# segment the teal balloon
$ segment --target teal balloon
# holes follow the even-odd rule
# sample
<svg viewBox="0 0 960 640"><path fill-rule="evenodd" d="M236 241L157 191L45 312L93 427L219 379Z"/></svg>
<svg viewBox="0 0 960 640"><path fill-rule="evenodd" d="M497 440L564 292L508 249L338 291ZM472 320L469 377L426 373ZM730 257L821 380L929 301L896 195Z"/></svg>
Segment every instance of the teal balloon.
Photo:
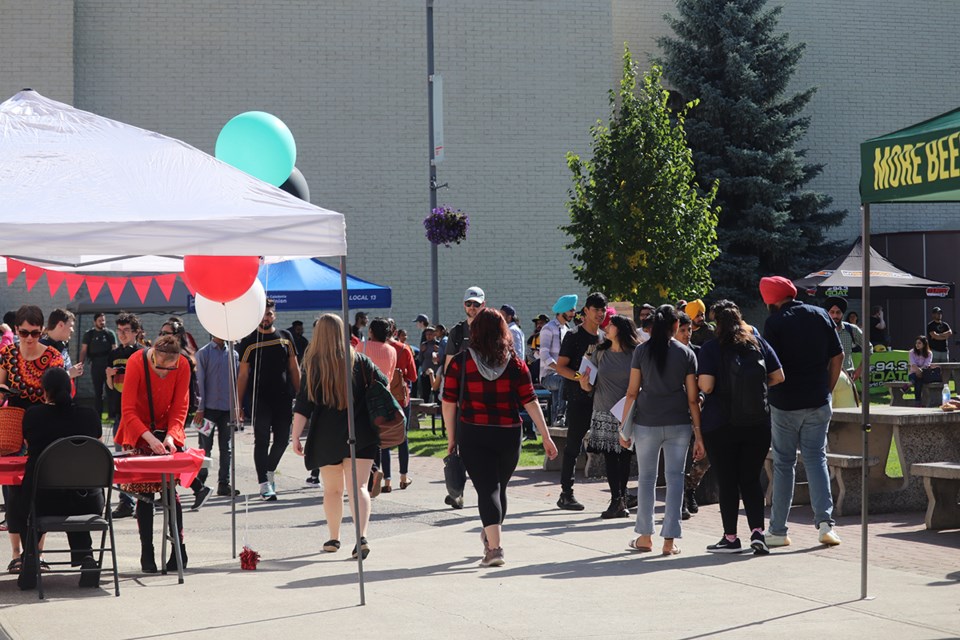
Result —
<svg viewBox="0 0 960 640"><path fill-rule="evenodd" d="M269 113L258 111L250 111L235 116L223 127L216 141L215 157L257 178L275 186L280 186L289 178L296 162L296 146L294 138L288 127L277 117Z"/></svg>

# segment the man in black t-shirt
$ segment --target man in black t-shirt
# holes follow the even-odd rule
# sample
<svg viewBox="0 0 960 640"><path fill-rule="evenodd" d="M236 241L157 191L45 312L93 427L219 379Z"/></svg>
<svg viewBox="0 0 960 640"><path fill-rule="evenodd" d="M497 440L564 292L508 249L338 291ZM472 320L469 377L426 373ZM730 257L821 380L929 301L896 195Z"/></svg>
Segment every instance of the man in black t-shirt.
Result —
<svg viewBox="0 0 960 640"><path fill-rule="evenodd" d="M106 381L105 371L110 353L117 345L116 335L109 329L105 327L106 323L105 314L99 311L94 318L94 327L84 333L79 361L90 371L93 385L95 409L100 416L103 411L103 388ZM91 361L90 365L86 365L87 358Z"/></svg>
<svg viewBox="0 0 960 640"><path fill-rule="evenodd" d="M927 326L927 333L930 349L932 353L934 363L945 362L949 362L949 355L948 340L954 334L950 325L942 321L942 309L938 306L932 309L932 320Z"/></svg>
<svg viewBox="0 0 960 640"><path fill-rule="evenodd" d="M300 371L293 340L289 333L274 326L276 317L275 304L272 299L267 299L266 309L262 320L256 331L242 340L238 347L240 361L237 382L237 398L243 398L250 382L252 417L254 432L254 459L262 500L273 501L277 500L274 473L289 442L293 399L300 386Z"/></svg>
<svg viewBox="0 0 960 640"><path fill-rule="evenodd" d="M593 397L581 386L579 369L585 356L592 361L597 346L603 339L603 332L598 328L605 316L608 299L601 293L594 292L587 297L583 312L583 322L566 334L562 341L556 366L556 373L565 379L563 392L566 400L566 414L567 439L563 455L561 475L561 493L557 505L560 509L580 511L585 507L575 499L573 490L576 460L581 452L582 442L590 427L593 407Z"/></svg>

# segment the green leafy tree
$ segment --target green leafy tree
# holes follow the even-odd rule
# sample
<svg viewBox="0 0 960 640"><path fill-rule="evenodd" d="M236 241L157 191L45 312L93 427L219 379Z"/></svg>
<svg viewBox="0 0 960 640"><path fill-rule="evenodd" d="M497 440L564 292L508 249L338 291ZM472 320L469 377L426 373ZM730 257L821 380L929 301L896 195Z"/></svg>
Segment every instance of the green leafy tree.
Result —
<svg viewBox="0 0 960 640"><path fill-rule="evenodd" d="M840 249L839 243L825 240L825 231L842 223L847 211L830 209L832 198L808 188L808 183L822 172L824 165L806 162L806 150L796 149L811 124L801 113L815 92L814 87L789 95L786 90L804 49L804 44L790 44L788 35L776 31L781 8L765 9L766 0L677 0L678 18L666 17L676 37L661 38L667 80L687 99L699 99L699 107L688 115L686 127L700 186L720 183L716 201L721 210L718 233L721 254L711 269L717 287L712 296L744 301L756 299L758 277L775 273L795 277L818 267Z"/></svg>
<svg viewBox="0 0 960 640"><path fill-rule="evenodd" d="M715 184L704 194L696 185L691 153L684 132L684 117L694 102L675 113L668 108L669 93L661 86L662 70L656 66L641 77L626 47L619 91L610 91L611 117L608 126L599 121L592 129L593 158L587 161L570 152L566 157L574 178L568 205L571 222L562 228L572 239L568 246L577 261L572 267L577 280L592 290L603 291L609 298L635 302L671 301L682 296L700 296L713 288L708 267L717 255L716 230L718 212L713 204L717 188Z"/></svg>

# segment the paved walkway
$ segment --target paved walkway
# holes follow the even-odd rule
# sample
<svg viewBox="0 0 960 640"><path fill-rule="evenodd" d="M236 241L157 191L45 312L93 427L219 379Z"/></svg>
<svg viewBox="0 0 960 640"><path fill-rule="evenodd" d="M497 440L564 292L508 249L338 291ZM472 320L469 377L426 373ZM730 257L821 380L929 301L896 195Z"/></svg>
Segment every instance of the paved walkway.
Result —
<svg viewBox="0 0 960 640"><path fill-rule="evenodd" d="M790 519L793 545L763 557L710 555L703 548L720 536L720 519L716 506L707 506L684 525L683 554L670 558L626 551L633 520L603 521L597 516L607 503L604 481L578 482L576 495L589 508L580 514L556 510L557 473L520 469L510 490L510 512L504 538L507 566L497 569L480 569L479 521L473 495L462 512L443 506L442 462L431 458L412 459L413 486L376 498L369 536L373 552L364 564L367 606L358 607L357 564L348 557L354 542L351 524L344 524L343 549L335 555L318 552L327 535L320 499L322 490L304 485L302 461L288 452L278 475L279 502L250 501L249 515L239 514L240 533L264 558L257 571L243 571L230 555L229 502L212 498L202 510L185 514L190 563L183 586L173 576L141 576L135 523L130 518L116 522L121 553L121 598L106 590L77 590L74 576L53 576L47 581L48 601L38 601L36 592L19 592L12 577L0 577L0 638L201 638L392 638L599 638L814 637L939 638L960 636L960 532L925 532L921 513L874 517L870 530L870 600L860 601L860 522L846 517L838 525L844 544L832 549L818 545L807 508L795 508ZM239 436L240 489L255 490L251 460L252 436L248 431Z"/></svg>

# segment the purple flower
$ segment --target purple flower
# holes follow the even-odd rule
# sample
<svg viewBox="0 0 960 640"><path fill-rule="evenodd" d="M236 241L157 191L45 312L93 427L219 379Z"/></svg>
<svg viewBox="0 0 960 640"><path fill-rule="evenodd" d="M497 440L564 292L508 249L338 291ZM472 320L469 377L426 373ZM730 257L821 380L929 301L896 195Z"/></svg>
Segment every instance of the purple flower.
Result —
<svg viewBox="0 0 960 640"><path fill-rule="evenodd" d="M458 244L465 239L469 225L469 217L459 209L453 209L446 205L436 208L424 219L425 235L430 242L437 245L442 244L448 246L452 243Z"/></svg>

